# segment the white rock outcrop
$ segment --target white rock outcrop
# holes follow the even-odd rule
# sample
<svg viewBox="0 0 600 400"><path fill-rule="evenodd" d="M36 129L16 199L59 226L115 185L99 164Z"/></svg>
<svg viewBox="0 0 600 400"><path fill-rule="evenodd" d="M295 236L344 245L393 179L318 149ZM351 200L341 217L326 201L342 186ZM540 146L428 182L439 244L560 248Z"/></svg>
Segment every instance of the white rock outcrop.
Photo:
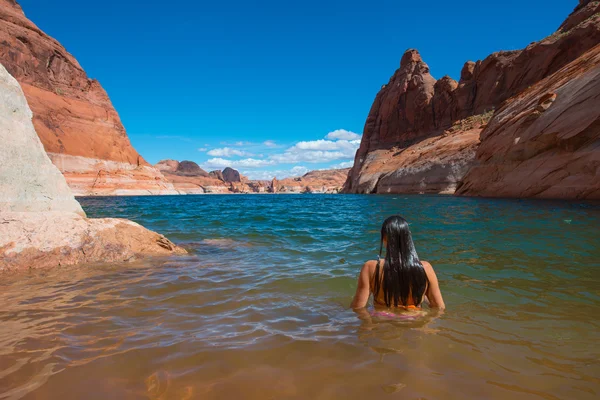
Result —
<svg viewBox="0 0 600 400"><path fill-rule="evenodd" d="M179 248L162 235L148 230L137 223L128 220L112 218L94 219L85 218L75 213L63 212L0 212L0 270L16 270L26 268L46 268L55 266L102 262L106 263L130 261L144 255L160 255L185 254L185 250Z"/></svg>
<svg viewBox="0 0 600 400"><path fill-rule="evenodd" d="M45 151L32 123L32 114L20 85L7 71L0 63L0 212L32 212L55 211L73 212L85 216L84 211L71 192L63 176L58 169L51 161Z"/></svg>

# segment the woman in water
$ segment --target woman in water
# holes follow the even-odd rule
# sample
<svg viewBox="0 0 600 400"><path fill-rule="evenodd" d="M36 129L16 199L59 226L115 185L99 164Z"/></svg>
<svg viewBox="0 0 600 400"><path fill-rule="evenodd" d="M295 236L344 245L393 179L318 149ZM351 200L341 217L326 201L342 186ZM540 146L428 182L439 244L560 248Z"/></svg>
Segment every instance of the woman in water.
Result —
<svg viewBox="0 0 600 400"><path fill-rule="evenodd" d="M375 307L383 307L410 310L419 310L424 301L428 300L430 307L443 310L445 306L441 293L437 277L430 263L419 260L407 222L403 217L393 215L384 221L381 231L381 242L378 260L367 261L364 265L359 275L357 290L352 303L352 308L356 310L364 308L367 304L370 294L373 294ZM381 254L384 244L386 248L385 260L381 260Z"/></svg>

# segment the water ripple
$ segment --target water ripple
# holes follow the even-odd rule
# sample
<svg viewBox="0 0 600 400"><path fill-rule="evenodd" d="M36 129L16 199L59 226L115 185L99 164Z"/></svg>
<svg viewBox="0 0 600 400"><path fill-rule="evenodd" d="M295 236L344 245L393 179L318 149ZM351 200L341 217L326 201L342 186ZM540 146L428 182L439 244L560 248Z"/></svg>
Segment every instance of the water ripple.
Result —
<svg viewBox="0 0 600 400"><path fill-rule="evenodd" d="M599 338L600 286L600 204L510 200L464 199L440 196L214 196L87 198L81 200L89 216L125 216L165 234L190 250L189 256L116 265L70 267L6 277L0 287L0 399L41 398L262 399L266 398L315 399L379 397L398 394L407 398L561 398L594 399L600 394ZM348 309L362 262L377 255L379 225L386 216L400 212L410 221L420 256L435 265L449 309L443 315L427 312L415 319L399 320L354 313Z"/></svg>

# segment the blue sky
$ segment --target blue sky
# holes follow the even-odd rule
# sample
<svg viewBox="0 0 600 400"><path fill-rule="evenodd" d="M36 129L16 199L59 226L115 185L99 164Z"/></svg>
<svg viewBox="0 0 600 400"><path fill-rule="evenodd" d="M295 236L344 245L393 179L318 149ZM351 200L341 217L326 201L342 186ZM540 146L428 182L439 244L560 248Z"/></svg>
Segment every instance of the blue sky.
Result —
<svg viewBox="0 0 600 400"><path fill-rule="evenodd" d="M458 79L464 61L481 59L494 51L519 49L554 32L576 5L576 0L539 0L491 2L456 1L269 1L97 0L19 0L27 16L43 30L61 42L78 60L90 77L98 79L107 91L125 126L135 148L152 164L164 159L193 160L209 170L231 165L254 179L297 175L308 170L347 165L351 162L366 118L376 93L398 67L401 56L407 48L417 48L437 79L446 74Z"/></svg>

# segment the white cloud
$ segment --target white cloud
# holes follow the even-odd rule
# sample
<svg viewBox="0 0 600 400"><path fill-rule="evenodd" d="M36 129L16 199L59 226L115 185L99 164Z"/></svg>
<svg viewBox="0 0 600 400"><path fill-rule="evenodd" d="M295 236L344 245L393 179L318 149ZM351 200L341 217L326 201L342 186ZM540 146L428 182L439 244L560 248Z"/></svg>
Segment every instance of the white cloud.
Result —
<svg viewBox="0 0 600 400"><path fill-rule="evenodd" d="M272 180L274 176L279 178L278 172L280 171L258 170L247 170L240 172L245 176L246 176L251 180Z"/></svg>
<svg viewBox="0 0 600 400"><path fill-rule="evenodd" d="M305 152L287 152L282 154L278 154L271 157L272 160L280 164L288 164L300 162L318 163L322 163L348 158L348 155L338 151L334 152L332 151L309 151Z"/></svg>
<svg viewBox="0 0 600 400"><path fill-rule="evenodd" d="M223 147L225 148L219 148L208 151L207 154L214 157L230 157L237 156L242 157L247 156L251 156L251 154L245 151L233 149L228 147Z"/></svg>
<svg viewBox="0 0 600 400"><path fill-rule="evenodd" d="M305 174L309 171L308 168L307 168L303 166L294 166L290 171L293 175L294 176L300 176Z"/></svg>
<svg viewBox="0 0 600 400"><path fill-rule="evenodd" d="M202 167L206 169L221 169L228 167L240 170L251 169L242 173L252 179L271 180L274 176L279 179L304 175L309 169L304 166L296 165L290 169L260 170L264 168L279 165L306 163L325 164L337 161L338 163L326 168L347 168L352 166L352 161L360 144L360 136L352 132L340 129L329 133L325 139L299 142L292 146L269 155L269 151L265 151L266 155L254 156L246 151L229 147L208 150L207 154L214 157L205 162ZM269 148L278 148L283 146L272 140L263 141L262 146ZM234 142L228 146L237 146L248 145L250 142ZM236 157L257 157L234 160L229 158Z"/></svg>
<svg viewBox="0 0 600 400"><path fill-rule="evenodd" d="M337 142L325 140L317 140L315 141L305 141L299 142L288 150L325 150L323 151L332 150L337 150L339 147Z"/></svg>
<svg viewBox="0 0 600 400"><path fill-rule="evenodd" d="M326 139L333 140L347 140L351 141L354 140L360 140L362 136L353 132L342 129L339 129L329 133L326 135Z"/></svg>
<svg viewBox="0 0 600 400"><path fill-rule="evenodd" d="M343 162L331 166L330 169L341 169L350 168L353 166L354 162L352 161L346 161L348 162Z"/></svg>
<svg viewBox="0 0 600 400"><path fill-rule="evenodd" d="M201 147L203 148L198 148L198 151L203 152L209 151L208 150L208 148L206 147Z"/></svg>
<svg viewBox="0 0 600 400"><path fill-rule="evenodd" d="M239 147L252 145L252 143L247 141L238 141L234 143L233 144L233 145Z"/></svg>
<svg viewBox="0 0 600 400"><path fill-rule="evenodd" d="M349 149L353 149L356 150L360 144L360 140L351 140L353 141L343 140L332 141L326 140L317 140L315 141L307 141L299 142L287 151L319 150L326 151L336 150L345 151Z"/></svg>
<svg viewBox="0 0 600 400"><path fill-rule="evenodd" d="M352 160L360 144L360 140L351 140L353 141L344 140L330 141L322 140L300 142L289 148L284 153L272 155L271 159L281 164L302 162L319 163L329 162L337 160Z"/></svg>
<svg viewBox="0 0 600 400"><path fill-rule="evenodd" d="M279 147L275 141L271 140L267 140L263 142L263 145L267 147L274 148Z"/></svg>
<svg viewBox="0 0 600 400"><path fill-rule="evenodd" d="M228 167L237 169L244 168L259 168L269 166L274 164L274 162L269 160L263 160L250 158L238 160L229 160L221 158L213 158L208 160L204 163L202 165L203 168L214 169L222 169Z"/></svg>

